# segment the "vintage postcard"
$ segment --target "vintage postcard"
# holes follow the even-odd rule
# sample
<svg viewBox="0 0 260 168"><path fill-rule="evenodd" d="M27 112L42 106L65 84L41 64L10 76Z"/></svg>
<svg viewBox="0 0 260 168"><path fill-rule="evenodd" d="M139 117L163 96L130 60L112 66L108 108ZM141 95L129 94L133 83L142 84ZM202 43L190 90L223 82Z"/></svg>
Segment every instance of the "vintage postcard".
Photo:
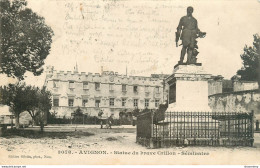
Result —
<svg viewBox="0 0 260 168"><path fill-rule="evenodd" d="M0 165L7 165L260 165L260 131L259 127L260 113L260 0L195 0L80 0L0 0L0 74Z"/></svg>

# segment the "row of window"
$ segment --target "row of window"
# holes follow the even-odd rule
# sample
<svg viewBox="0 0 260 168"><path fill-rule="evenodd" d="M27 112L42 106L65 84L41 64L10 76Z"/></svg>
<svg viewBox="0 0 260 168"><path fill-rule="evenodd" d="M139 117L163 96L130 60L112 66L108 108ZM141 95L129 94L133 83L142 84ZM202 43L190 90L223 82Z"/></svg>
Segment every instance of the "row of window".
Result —
<svg viewBox="0 0 260 168"><path fill-rule="evenodd" d="M73 81L69 81L69 87L70 89L74 89L75 88L74 83ZM83 82L83 89L89 89L88 84L88 82ZM96 82L95 85L95 90L98 90L96 91L100 90L100 83ZM127 90L126 84L122 84L122 92L126 92ZM138 87L139 86L135 85L133 87L133 92L137 93L138 91ZM53 87L56 88L58 87L58 81L53 81ZM114 84L109 84L109 90L112 91L114 90ZM156 86L155 88L155 92L158 93L159 93L159 86ZM145 86L145 92L149 92L149 86Z"/></svg>
<svg viewBox="0 0 260 168"><path fill-rule="evenodd" d="M69 98L68 101L68 106L73 107L74 105L74 100L73 98ZM114 106L115 104L115 98L110 98L109 100L109 104L110 106ZM59 106L59 100L58 98L54 98L53 101L53 105L55 106ZM82 102L82 106L85 107L86 107L86 106L88 102L88 100L87 99L83 99ZM101 99L96 99L95 102L95 107L99 107L101 101L99 100ZM134 107L138 107L138 99L134 99L133 104ZM122 98L122 103L122 107L125 107L126 105L126 98ZM150 101L149 99L145 99L145 107L149 107L149 103ZM156 99L155 102L155 107L158 107L159 105L159 99Z"/></svg>

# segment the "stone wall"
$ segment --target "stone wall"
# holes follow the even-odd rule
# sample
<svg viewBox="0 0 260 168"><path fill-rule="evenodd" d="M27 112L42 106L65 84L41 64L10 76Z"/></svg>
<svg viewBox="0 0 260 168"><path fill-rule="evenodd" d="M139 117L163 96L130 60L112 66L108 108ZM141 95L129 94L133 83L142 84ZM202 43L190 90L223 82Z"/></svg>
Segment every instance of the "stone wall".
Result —
<svg viewBox="0 0 260 168"><path fill-rule="evenodd" d="M254 90L258 89L259 85L258 87L258 82L256 81L234 81L233 84L234 90L235 92L239 91L248 90Z"/></svg>
<svg viewBox="0 0 260 168"><path fill-rule="evenodd" d="M210 79L208 82L208 95L219 94L217 93L222 93L223 83L222 85L222 80L218 80Z"/></svg>
<svg viewBox="0 0 260 168"><path fill-rule="evenodd" d="M211 108L213 112L247 112L253 110L254 110L256 118L258 121L260 118L260 90L258 89L256 90L252 90L233 92L227 93L223 93L211 95L209 97L209 105Z"/></svg>

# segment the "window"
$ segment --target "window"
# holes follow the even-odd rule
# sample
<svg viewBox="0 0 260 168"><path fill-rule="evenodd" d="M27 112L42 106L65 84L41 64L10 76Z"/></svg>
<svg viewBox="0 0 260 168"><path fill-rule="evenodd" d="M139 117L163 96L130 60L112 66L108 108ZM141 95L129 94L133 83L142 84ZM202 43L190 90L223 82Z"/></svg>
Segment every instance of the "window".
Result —
<svg viewBox="0 0 260 168"><path fill-rule="evenodd" d="M87 106L85 105L89 102L88 101L87 99L83 99L82 102L82 106L85 107Z"/></svg>
<svg viewBox="0 0 260 168"><path fill-rule="evenodd" d="M100 83L97 83L96 81L95 86L95 90L100 90Z"/></svg>
<svg viewBox="0 0 260 168"><path fill-rule="evenodd" d="M95 107L99 107L100 105L100 100L95 100Z"/></svg>
<svg viewBox="0 0 260 168"><path fill-rule="evenodd" d="M109 104L110 106L114 106L114 98L110 98Z"/></svg>
<svg viewBox="0 0 260 168"><path fill-rule="evenodd" d="M88 82L83 82L83 89L89 89L88 86Z"/></svg>
<svg viewBox="0 0 260 168"><path fill-rule="evenodd" d="M53 106L59 106L59 99L58 98L54 98L53 101Z"/></svg>
<svg viewBox="0 0 260 168"><path fill-rule="evenodd" d="M125 107L126 105L126 98L122 98L122 106Z"/></svg>
<svg viewBox="0 0 260 168"><path fill-rule="evenodd" d="M134 107L138 107L138 99L134 99Z"/></svg>
<svg viewBox="0 0 260 168"><path fill-rule="evenodd" d="M145 99L145 107L149 107L149 99Z"/></svg>
<svg viewBox="0 0 260 168"><path fill-rule="evenodd" d="M155 102L155 107L159 107L159 99L156 99Z"/></svg>
<svg viewBox="0 0 260 168"><path fill-rule="evenodd" d="M159 86L156 86L155 89L155 93L159 93Z"/></svg>
<svg viewBox="0 0 260 168"><path fill-rule="evenodd" d="M109 84L109 91L114 91L114 84Z"/></svg>
<svg viewBox="0 0 260 168"><path fill-rule="evenodd" d="M145 86L145 92L149 92L149 86Z"/></svg>
<svg viewBox="0 0 260 168"><path fill-rule="evenodd" d="M73 81L69 81L69 88L72 89L74 88L74 82Z"/></svg>
<svg viewBox="0 0 260 168"><path fill-rule="evenodd" d="M133 86L133 92L137 93L138 91L138 86Z"/></svg>
<svg viewBox="0 0 260 168"><path fill-rule="evenodd" d="M126 85L124 83L122 86L122 92L126 92Z"/></svg>
<svg viewBox="0 0 260 168"><path fill-rule="evenodd" d="M58 87L58 81L53 81L53 87L56 88Z"/></svg>
<svg viewBox="0 0 260 168"><path fill-rule="evenodd" d="M74 104L74 99L72 98L71 97L68 101L68 104L71 108Z"/></svg>

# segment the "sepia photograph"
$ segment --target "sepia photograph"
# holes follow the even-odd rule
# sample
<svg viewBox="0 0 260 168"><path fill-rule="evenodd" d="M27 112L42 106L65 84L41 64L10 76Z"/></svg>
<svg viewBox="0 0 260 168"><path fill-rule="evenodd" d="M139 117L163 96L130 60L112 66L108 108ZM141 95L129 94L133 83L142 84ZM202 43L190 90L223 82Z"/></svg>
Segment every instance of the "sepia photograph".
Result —
<svg viewBox="0 0 260 168"><path fill-rule="evenodd" d="M257 168L260 163L260 36L260 0L133 0L0 0L0 166L22 165L169 165L239 165Z"/></svg>

